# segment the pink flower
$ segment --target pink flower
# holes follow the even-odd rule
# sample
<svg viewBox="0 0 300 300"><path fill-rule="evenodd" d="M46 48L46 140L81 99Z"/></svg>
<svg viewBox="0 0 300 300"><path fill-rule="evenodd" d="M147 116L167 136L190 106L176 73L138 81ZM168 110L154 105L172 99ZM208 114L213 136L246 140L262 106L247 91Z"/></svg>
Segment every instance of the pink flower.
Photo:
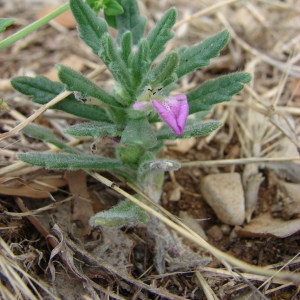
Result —
<svg viewBox="0 0 300 300"><path fill-rule="evenodd" d="M176 94L178 95L173 95L166 98L162 100L150 100L153 106L164 121L166 123L170 126L176 135L180 135L184 130L189 111L188 103L186 95L182 94ZM134 109L148 109L150 102L136 102L133 106Z"/></svg>

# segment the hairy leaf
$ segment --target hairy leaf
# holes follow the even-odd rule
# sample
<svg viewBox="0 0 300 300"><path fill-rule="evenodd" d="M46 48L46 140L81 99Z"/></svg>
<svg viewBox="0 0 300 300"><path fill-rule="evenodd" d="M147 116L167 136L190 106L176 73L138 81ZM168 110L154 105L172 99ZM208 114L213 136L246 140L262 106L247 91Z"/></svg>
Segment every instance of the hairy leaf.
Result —
<svg viewBox="0 0 300 300"><path fill-rule="evenodd" d="M76 153L77 151L73 148L64 143L61 139L57 138L54 133L50 129L43 126L31 123L24 128L23 128L22 132L23 132L31 137L42 140L46 142L54 145L60 149L70 153Z"/></svg>
<svg viewBox="0 0 300 300"><path fill-rule="evenodd" d="M130 54L131 54L132 46L132 34L129 30L122 35L121 44L121 57L122 59L128 67L129 63L128 62Z"/></svg>
<svg viewBox="0 0 300 300"><path fill-rule="evenodd" d="M208 134L220 127L222 124L221 122L214 120L210 120L212 121L202 121L198 123L194 122L195 123L189 122L189 124L185 126L184 132L180 135L176 136L170 128L171 127L164 126L158 131L157 136L158 139L170 139L183 138L187 138L199 136L203 136Z"/></svg>
<svg viewBox="0 0 300 300"><path fill-rule="evenodd" d="M165 48L165 44L174 36L174 34L171 30L176 21L177 13L175 8L170 8L158 22L148 35L147 39L149 44L150 50L150 56L152 61L161 53L163 52Z"/></svg>
<svg viewBox="0 0 300 300"><path fill-rule="evenodd" d="M152 69L147 76L147 83L151 83L149 84L154 88L158 86L165 86L166 81L169 85L170 83L170 79L177 79L177 77L173 77L172 75L173 75L177 67L179 58L177 53L174 51L170 51L165 58L161 60L159 64Z"/></svg>
<svg viewBox="0 0 300 300"><path fill-rule="evenodd" d="M116 124L107 123L103 122L84 122L86 123L82 123L76 124L65 129L65 133L71 134L75 136L91 136L95 138L95 139L104 136L110 136L114 137L117 136L121 136L122 131L122 127Z"/></svg>
<svg viewBox="0 0 300 300"><path fill-rule="evenodd" d="M231 100L232 96L241 90L242 90L244 83L251 81L251 74L240 72L222 76L216 79L206 81L196 89L188 93L187 96L189 103L190 114L201 111L205 110L209 110L213 104Z"/></svg>
<svg viewBox="0 0 300 300"><path fill-rule="evenodd" d="M119 52L115 43L111 36L107 33L102 37L101 42L101 48L99 52L99 55L110 71L117 82L121 84L127 92L131 93L131 82L129 72L127 67Z"/></svg>
<svg viewBox="0 0 300 300"><path fill-rule="evenodd" d="M107 30L106 22L102 19L97 17L95 12L82 0L70 0L70 7L75 18L78 24L78 28L81 39L92 49L95 54L99 54L98 53L101 46L100 40L101 41L102 36Z"/></svg>
<svg viewBox="0 0 300 300"><path fill-rule="evenodd" d="M31 152L26 153L19 153L17 157L23 161L30 164L37 165L52 169L82 169L106 169L111 170L118 169L122 166L122 162L116 159L113 159L97 155L83 154L57 153L47 153Z"/></svg>
<svg viewBox="0 0 300 300"><path fill-rule="evenodd" d="M149 46L147 40L143 39L142 39L139 44L136 52L131 53L130 60L130 65L132 76L134 80L134 85L137 86L140 84L143 78L147 73L149 70L151 63L150 57Z"/></svg>
<svg viewBox="0 0 300 300"><path fill-rule="evenodd" d="M117 16L116 17L116 26L119 32L119 40L123 33L129 30L132 34L133 45L137 45L140 39L142 38L144 31L146 21L146 17L140 16L140 14L137 2L134 0L120 0L120 3L124 10L124 13Z"/></svg>
<svg viewBox="0 0 300 300"><path fill-rule="evenodd" d="M122 105L112 96L105 91L79 72L76 71L66 66L61 65L57 65L59 79L67 86L67 90L80 92L83 98L90 96L102 101L102 102L112 106L122 107Z"/></svg>
<svg viewBox="0 0 300 300"><path fill-rule="evenodd" d="M178 51L180 58L179 65L177 69L177 74L179 78L188 73L193 71L198 68L209 65L211 59L219 55L221 51L227 43L230 35L228 30L223 30L215 35L208 38L200 43L188 48L186 47Z"/></svg>
<svg viewBox="0 0 300 300"><path fill-rule="evenodd" d="M148 214L141 208L130 200L125 200L120 202L115 206L106 211L102 211L98 213L94 216L90 218L90 225L94 227L99 226L111 227L130 226L136 225L141 222L146 222L148 219Z"/></svg>
<svg viewBox="0 0 300 300"><path fill-rule="evenodd" d="M136 144L147 148L151 148L155 146L157 142L155 135L147 119L143 118L144 119L133 119L129 120L126 127L122 134L121 143L127 144L129 145Z"/></svg>
<svg viewBox="0 0 300 300"><path fill-rule="evenodd" d="M34 78L25 76L19 76L21 77L16 77L11 80L12 86L17 90L26 95L32 96L35 103L44 104L49 102L59 94L64 91L65 88L63 84L58 82L54 82L50 80L44 76L38 76ZM109 122L110 120L107 115L105 109L99 106L91 105L87 105L75 99L74 95L70 95L60 102L52 107L52 109L59 109L77 116L92 120L103 121Z"/></svg>

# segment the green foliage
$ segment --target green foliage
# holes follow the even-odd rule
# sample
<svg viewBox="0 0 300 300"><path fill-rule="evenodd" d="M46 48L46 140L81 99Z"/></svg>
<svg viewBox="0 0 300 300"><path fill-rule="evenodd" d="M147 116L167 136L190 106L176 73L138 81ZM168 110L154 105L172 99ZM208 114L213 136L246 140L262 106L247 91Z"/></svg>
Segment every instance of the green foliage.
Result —
<svg viewBox="0 0 300 300"><path fill-rule="evenodd" d="M4 31L6 28L14 23L14 19L10 18L0 18L0 32Z"/></svg>
<svg viewBox="0 0 300 300"><path fill-rule="evenodd" d="M97 17L96 14L86 3L81 0L70 0L70 7L75 18L78 24L78 28L81 39L92 49L95 54L98 54L99 50L100 50L101 46L100 42L103 34L107 32L107 28L106 23L103 19Z"/></svg>
<svg viewBox="0 0 300 300"><path fill-rule="evenodd" d="M122 14L124 11L122 7L117 0L87 0L88 5L97 13L99 13L100 10L103 9L105 14L106 14L109 16L115 16L119 14Z"/></svg>
<svg viewBox="0 0 300 300"><path fill-rule="evenodd" d="M118 83L122 85L125 90L126 90L130 95L132 91L131 87L132 85L130 76L128 76L128 69L118 50L117 51L117 46L115 42L108 32L102 36L101 42L101 47L99 51L99 55L108 68L115 79Z"/></svg>
<svg viewBox="0 0 300 300"><path fill-rule="evenodd" d="M133 44L132 43L132 34L129 30L122 35L121 44L121 54L120 54L122 59L125 63L128 68L129 65L129 57L131 53Z"/></svg>
<svg viewBox="0 0 300 300"><path fill-rule="evenodd" d="M58 82L54 82L43 76L38 76L34 78L25 76L19 76L21 77L16 77L11 80L11 83L14 88L22 93L33 97L32 99L35 103L44 104L48 103L65 89L64 85ZM77 116L88 119L92 120L105 121L110 121L105 109L99 106L91 105L87 105L75 99L74 95L70 95L51 108L58 109Z"/></svg>
<svg viewBox="0 0 300 300"><path fill-rule="evenodd" d="M150 52L150 56L152 61L161 53L164 51L166 42L170 40L174 35L173 31L172 33L172 28L176 21L177 13L175 8L170 8L164 15L157 23L156 26L152 29L148 35L147 39L149 44Z"/></svg>
<svg viewBox="0 0 300 300"><path fill-rule="evenodd" d="M96 226L113 227L128 226L132 226L136 225L141 222L148 222L148 214L141 208L130 200L125 200L118 203L117 205L106 211L102 211L98 213L90 219L90 225L94 227Z"/></svg>
<svg viewBox="0 0 300 300"><path fill-rule="evenodd" d="M174 51L172 51L167 54L165 58L161 60L161 62L150 71L146 78L147 78L147 82L154 88L160 86L165 86L166 83L170 84L170 78L172 82L175 78L171 75L173 75L176 69L178 64L179 58L178 54Z"/></svg>
<svg viewBox="0 0 300 300"><path fill-rule="evenodd" d="M77 153L77 152L74 148L69 146L66 144L60 139L56 137L54 133L50 129L40 125L32 124L28 124L22 131L27 135L34 138L42 140L46 142L54 145L60 149L70 153Z"/></svg>
<svg viewBox="0 0 300 300"><path fill-rule="evenodd" d="M153 147L157 144L157 140L154 132L151 126L146 118L142 118L144 119L133 119L129 120L126 127L122 134L121 140L121 144L122 143L129 145L138 145L142 147L148 148L152 148Z"/></svg>
<svg viewBox="0 0 300 300"><path fill-rule="evenodd" d="M138 49L136 52L132 52L130 57L129 60L129 67L130 67L133 80L133 85L134 87L138 87L142 80L145 75L148 71L151 65L150 54L149 46L147 40L143 39L139 42Z"/></svg>
<svg viewBox="0 0 300 300"><path fill-rule="evenodd" d="M119 0L120 4L123 8L125 13L117 15L115 19L116 25L117 30L118 28L118 35L119 33L118 39L127 31L131 31L132 35L133 44L136 45L138 44L143 35L146 21L146 17L140 15L139 9L136 1L134 0Z"/></svg>
<svg viewBox="0 0 300 300"><path fill-rule="evenodd" d="M121 136L122 131L122 127L116 124L101 122L84 122L86 123L82 123L76 124L65 129L65 133L71 134L75 136L91 136L95 138L95 139L100 137L107 136L115 137L117 136Z"/></svg>
<svg viewBox="0 0 300 300"><path fill-rule="evenodd" d="M66 84L67 90L76 92L80 92L83 98L89 97L93 97L102 101L102 102L112 106L122 107L122 105L112 96L106 92L96 84L80 73L66 66L61 65L57 65L59 79L65 84Z"/></svg>
<svg viewBox="0 0 300 300"><path fill-rule="evenodd" d="M208 121L203 121L198 123L194 122L195 123L189 122L190 124L186 125L184 132L180 135L176 136L170 128L171 127L163 126L161 129L157 134L157 139L170 139L183 138L187 138L206 135L212 132L221 126L223 124L220 122L215 120L212 120Z"/></svg>
<svg viewBox="0 0 300 300"><path fill-rule="evenodd" d="M230 35L228 30L224 30L191 47L185 47L179 50L180 56L179 66L176 71L179 78L186 74L191 72L198 68L209 65L211 59L219 55L221 51L227 43Z"/></svg>
<svg viewBox="0 0 300 300"><path fill-rule="evenodd" d="M141 158L145 154L146 150L143 146L136 144L131 144L127 145L123 144L120 144L116 149L116 155L125 165L129 165L131 169L132 168L135 169Z"/></svg>
<svg viewBox="0 0 300 300"><path fill-rule="evenodd" d="M230 32L224 30L193 46L171 51L156 61L165 49L166 44L174 35L172 28L176 21L176 8L170 8L156 24L146 37L143 38L146 18L140 15L137 0L70 0L70 7L77 21L80 37L105 64L115 80L112 91L105 90L79 72L62 65L57 65L59 78L62 83L52 81L40 75L35 78L18 77L11 80L14 88L31 97L35 103L46 104L66 89L74 93L52 107L93 121L70 126L65 131L76 136L109 137L115 140L115 159L101 156L81 153L67 146L48 129L37 125L30 125L23 130L26 134L53 144L66 152L64 153L20 153L19 158L25 162L50 168L81 169L106 169L118 174L143 189L145 193L158 200L161 194L165 171L176 170L180 167L180 163L169 159L158 159L157 154L166 139L180 139L206 135L220 127L222 123L214 120L200 121L213 105L223 101L229 101L235 93L239 92L252 77L246 73L238 73L222 76L214 80L207 81L187 94L189 113L194 115L186 123L187 108L185 99L169 98L165 99L175 88L179 78L201 67L207 66L212 58L217 57L228 41ZM110 226L133 225L148 219L146 213L129 201L124 201L108 211L98 214L90 220L92 226ZM106 20L96 15L102 8L104 12L104 16L109 25L117 29L116 37L108 32ZM173 131L177 122L181 127L186 124L182 134L176 136ZM157 131L153 123L160 121L161 117L173 130L165 124ZM160 112L156 105L152 105L154 98L164 106Z"/></svg>
<svg viewBox="0 0 300 300"><path fill-rule="evenodd" d="M187 96L189 102L189 106L190 114L200 111L205 110L209 110L213 104L231 100L232 96L238 92L242 90L244 83L251 81L251 75L247 73L239 72L219 77L219 78L207 81L194 90L188 93Z"/></svg>
<svg viewBox="0 0 300 300"><path fill-rule="evenodd" d="M81 169L96 169L117 170L123 166L122 162L116 159L113 159L97 155L84 154L58 153L48 153L32 152L27 153L19 153L18 157L23 161L30 164L42 166L52 169L68 169L72 170Z"/></svg>

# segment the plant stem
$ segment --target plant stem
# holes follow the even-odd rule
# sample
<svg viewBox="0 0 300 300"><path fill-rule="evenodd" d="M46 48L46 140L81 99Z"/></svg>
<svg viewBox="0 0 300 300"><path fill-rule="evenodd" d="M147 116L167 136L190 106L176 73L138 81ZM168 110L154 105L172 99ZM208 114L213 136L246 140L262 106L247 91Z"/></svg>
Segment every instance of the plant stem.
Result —
<svg viewBox="0 0 300 300"><path fill-rule="evenodd" d="M5 48L9 46L18 40L29 34L56 17L64 12L68 9L69 9L69 2L67 2L45 16L41 18L29 25L12 35L8 37L0 42L0 50Z"/></svg>

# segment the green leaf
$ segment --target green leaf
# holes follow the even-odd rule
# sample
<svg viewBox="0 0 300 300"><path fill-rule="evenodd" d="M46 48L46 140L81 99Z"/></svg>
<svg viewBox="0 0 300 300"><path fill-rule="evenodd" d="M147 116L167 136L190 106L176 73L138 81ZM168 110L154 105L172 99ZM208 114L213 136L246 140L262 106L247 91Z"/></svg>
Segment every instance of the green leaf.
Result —
<svg viewBox="0 0 300 300"><path fill-rule="evenodd" d="M118 2L119 1L113 0L107 0L109 1L105 1L104 11L107 16L116 16L124 13L124 9L123 8Z"/></svg>
<svg viewBox="0 0 300 300"><path fill-rule="evenodd" d="M73 148L64 143L61 139L57 138L54 133L50 129L43 126L31 123L24 128L23 128L22 132L31 137L42 140L46 142L54 145L60 149L70 153L76 153L77 151Z"/></svg>
<svg viewBox="0 0 300 300"><path fill-rule="evenodd" d="M106 22L102 19L97 17L95 13L86 3L81 0L70 0L70 7L75 18L78 24L78 28L80 37L93 51L97 55L101 46L101 39L103 34L107 32L107 27Z"/></svg>
<svg viewBox="0 0 300 300"><path fill-rule="evenodd" d="M200 43L188 48L184 48L179 50L180 58L179 65L177 71L178 78L179 78L188 73L193 71L198 68L209 65L211 59L219 55L221 50L222 50L229 40L230 34L228 30L223 30L215 35L208 38Z"/></svg>
<svg viewBox="0 0 300 300"><path fill-rule="evenodd" d="M65 133L71 134L75 136L91 136L95 138L95 139L104 136L110 136L114 137L117 136L121 136L122 131L122 127L116 124L107 123L103 122L85 122L87 123L82 123L76 124L65 129Z"/></svg>
<svg viewBox="0 0 300 300"><path fill-rule="evenodd" d="M89 79L80 73L66 66L61 65L57 65L59 79L67 86L67 90L80 92L83 98L89 97L93 97L100 100L105 103L111 106L122 107L122 106L116 99L94 83Z"/></svg>
<svg viewBox="0 0 300 300"><path fill-rule="evenodd" d="M180 135L176 136L173 132L170 127L166 126L162 127L157 134L157 138L160 140L161 139L170 139L183 138L187 138L206 135L212 132L221 126L222 124L221 122L214 120L210 120L212 121L202 121L198 123L195 122L185 126L184 132Z"/></svg>
<svg viewBox="0 0 300 300"><path fill-rule="evenodd" d="M146 81L147 79L147 84L149 84L154 88L158 87L159 86L165 86L166 83L169 84L173 81L175 81L177 78L174 73L177 67L179 59L178 53L174 51L170 51L164 59L160 61L160 63L151 70L147 76Z"/></svg>
<svg viewBox="0 0 300 300"><path fill-rule="evenodd" d="M133 145L129 145L119 144L117 148L116 147L116 152L117 156L120 160L126 164L131 166L132 167L136 167L136 166L140 159L145 153L146 150L145 149L142 145L135 144Z"/></svg>
<svg viewBox="0 0 300 300"><path fill-rule="evenodd" d="M14 23L14 19L10 18L0 18L0 32L4 31L6 28Z"/></svg>
<svg viewBox="0 0 300 300"><path fill-rule="evenodd" d="M44 104L49 102L59 94L65 90L64 84L58 82L54 82L50 80L44 76L38 76L34 78L25 76L19 76L21 77L16 77L11 80L12 86L17 90L26 95L32 96L35 103ZM88 119L93 120L101 121L105 121L109 122L110 120L107 115L105 109L99 106L91 105L87 105L75 99L75 98L72 94L61 101L57 104L51 107L53 109L59 109L74 115Z"/></svg>
<svg viewBox="0 0 300 300"><path fill-rule="evenodd" d="M86 0L86 2L93 10L93 12L94 10L96 14L98 14L101 8L102 10L103 6L103 0Z"/></svg>
<svg viewBox="0 0 300 300"><path fill-rule="evenodd" d="M130 66L132 75L134 82L134 86L138 86L141 82L142 81L144 76L148 73L151 63L150 57L149 46L147 40L143 39L139 42L138 49L136 52L132 52L130 58Z"/></svg>
<svg viewBox="0 0 300 300"><path fill-rule="evenodd" d="M174 36L174 34L171 30L176 21L177 13L175 8L170 8L158 22L154 28L152 29L148 35L147 39L149 44L150 50L150 56L152 61L161 53L163 52L165 48L165 44Z"/></svg>
<svg viewBox="0 0 300 300"><path fill-rule="evenodd" d="M130 31L132 33L133 45L137 45L143 35L146 21L146 18L140 15L139 9L136 0L120 0L120 3L124 10L124 13L120 15L116 16L116 26L119 32L118 40L119 38L119 41L121 37L126 31Z"/></svg>
<svg viewBox="0 0 300 300"><path fill-rule="evenodd" d="M125 200L120 202L115 206L106 211L102 211L98 213L94 216L90 218L90 225L94 227L99 226L111 227L130 226L136 225L141 222L148 222L148 214L141 208L130 200Z"/></svg>
<svg viewBox="0 0 300 300"><path fill-rule="evenodd" d="M188 93L187 96L189 103L189 108L190 114L204 110L209 110L213 104L231 100L232 96L238 92L242 90L244 83L251 81L251 75L247 73L241 72L231 74L222 76L216 79L206 81L196 89Z"/></svg>
<svg viewBox="0 0 300 300"><path fill-rule="evenodd" d="M123 131L121 139L121 143L129 145L136 144L146 148L150 148L154 147L157 143L157 140L154 132L152 128L147 119L143 118L144 119L130 119L127 124L124 131Z"/></svg>
<svg viewBox="0 0 300 300"><path fill-rule="evenodd" d="M82 169L104 169L111 170L118 169L122 166L122 162L116 159L113 159L97 155L83 154L59 153L48 153L30 152L28 153L19 153L17 157L23 161L30 164L37 165L52 169Z"/></svg>
<svg viewBox="0 0 300 300"><path fill-rule="evenodd" d="M99 52L99 55L110 71L117 82L119 82L123 86L126 91L130 93L132 84L131 83L129 71L125 63L117 49L117 47L111 36L107 33L102 36L101 42L101 48Z"/></svg>
<svg viewBox="0 0 300 300"><path fill-rule="evenodd" d="M129 30L122 35L121 44L121 57L122 59L128 67L128 60L131 53L132 47L132 34Z"/></svg>

